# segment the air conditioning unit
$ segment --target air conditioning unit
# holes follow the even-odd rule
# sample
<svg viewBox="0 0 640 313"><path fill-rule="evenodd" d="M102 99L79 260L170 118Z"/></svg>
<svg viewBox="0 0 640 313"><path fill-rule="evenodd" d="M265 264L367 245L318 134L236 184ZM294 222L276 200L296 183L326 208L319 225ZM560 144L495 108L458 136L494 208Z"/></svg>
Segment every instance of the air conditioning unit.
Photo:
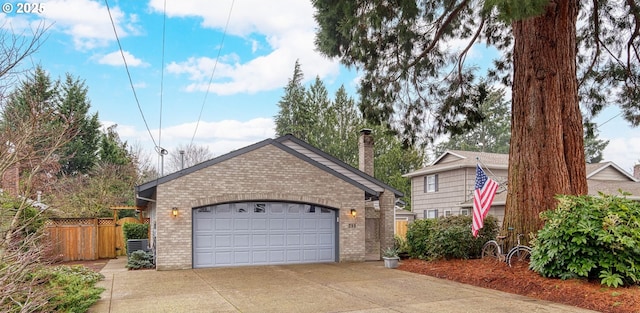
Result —
<svg viewBox="0 0 640 313"><path fill-rule="evenodd" d="M142 250L146 252L150 251L149 247L149 243L148 239L128 239L127 242L127 255L129 255L133 252L135 251Z"/></svg>

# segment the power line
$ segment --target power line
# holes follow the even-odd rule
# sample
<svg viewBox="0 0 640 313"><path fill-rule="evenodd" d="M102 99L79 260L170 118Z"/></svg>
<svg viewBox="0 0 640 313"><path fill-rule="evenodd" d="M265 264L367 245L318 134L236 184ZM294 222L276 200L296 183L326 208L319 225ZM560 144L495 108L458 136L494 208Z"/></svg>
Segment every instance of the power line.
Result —
<svg viewBox="0 0 640 313"><path fill-rule="evenodd" d="M158 162L162 164L160 164L161 171L160 175L164 175L164 157L168 152L159 145L161 145L163 105L164 77L165 53L166 26L166 0L165 0L163 4L163 23L162 32L161 67L160 95L159 116L159 127L158 131L159 135L158 141L158 145L155 150L159 153L159 157Z"/></svg>
<svg viewBox="0 0 640 313"><path fill-rule="evenodd" d="M196 125L191 141L189 146L193 145L194 139L198 129L200 121L201 120L205 104L208 96L215 71L220 57L229 24L234 4L234 0L232 0L224 30L220 45L214 65L207 88L203 101Z"/></svg>
<svg viewBox="0 0 640 313"><path fill-rule="evenodd" d="M131 76L125 56L122 47L120 40L118 36L115 24L109 7L108 0L105 0L105 4L107 8L110 19L113 29L119 48L125 67L132 91L138 108L144 122L145 126L152 141L155 147L158 147L149 127L141 107Z"/></svg>
<svg viewBox="0 0 640 313"><path fill-rule="evenodd" d="M164 75L165 55L165 49L166 27L166 0L165 0L163 8L163 24L162 33L161 66L161 70L160 93L160 102L159 125L159 136L158 143L161 144L162 122L163 100Z"/></svg>
<svg viewBox="0 0 640 313"><path fill-rule="evenodd" d="M603 122L596 126L596 130L597 129L603 125L607 123L621 115L622 115L622 111L620 112L614 116Z"/></svg>

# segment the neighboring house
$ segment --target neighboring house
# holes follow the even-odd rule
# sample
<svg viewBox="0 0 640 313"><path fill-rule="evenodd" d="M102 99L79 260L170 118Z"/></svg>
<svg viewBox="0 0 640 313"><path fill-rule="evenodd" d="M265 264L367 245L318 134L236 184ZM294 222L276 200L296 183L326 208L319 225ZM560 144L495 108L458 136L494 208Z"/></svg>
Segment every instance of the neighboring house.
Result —
<svg viewBox="0 0 640 313"><path fill-rule="evenodd" d="M433 162L422 169L403 175L411 179L411 207L417 219L432 218L454 215L472 215L473 193L475 184L476 166L479 162L488 176L500 184L489 214L495 216L502 222L506 199L506 188L508 169L508 154L487 153L455 150L447 150ZM589 194L596 195L600 192L618 195L618 189L631 193L630 198L640 200L640 184L636 178L625 171L612 162L599 163L586 165L587 180L589 188Z"/></svg>
<svg viewBox="0 0 640 313"><path fill-rule="evenodd" d="M373 177L373 139L370 130L363 130L359 139L360 167L363 171L356 169L291 135L265 140L136 187L137 205L145 208L152 228L151 244L155 252L157 270L231 266L379 260L381 248L393 245L394 203L403 194Z"/></svg>

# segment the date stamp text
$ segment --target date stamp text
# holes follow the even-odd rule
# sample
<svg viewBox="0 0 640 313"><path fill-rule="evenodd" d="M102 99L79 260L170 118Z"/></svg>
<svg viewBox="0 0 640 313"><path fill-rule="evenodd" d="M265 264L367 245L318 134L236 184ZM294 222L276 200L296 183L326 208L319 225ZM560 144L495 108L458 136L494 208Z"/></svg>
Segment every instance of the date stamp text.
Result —
<svg viewBox="0 0 640 313"><path fill-rule="evenodd" d="M36 3L22 2L14 3L4 2L1 6L2 13L9 14L13 13L18 14L39 14L44 13L45 9L44 3Z"/></svg>

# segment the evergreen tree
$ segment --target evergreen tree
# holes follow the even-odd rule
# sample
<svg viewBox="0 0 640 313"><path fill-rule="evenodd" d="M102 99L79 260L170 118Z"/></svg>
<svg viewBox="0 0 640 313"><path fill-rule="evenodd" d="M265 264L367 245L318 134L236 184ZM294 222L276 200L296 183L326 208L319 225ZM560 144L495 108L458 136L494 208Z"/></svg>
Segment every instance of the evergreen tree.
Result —
<svg viewBox="0 0 640 313"><path fill-rule="evenodd" d="M317 11L315 17L319 25L316 40L317 47L327 56L339 57L343 64L356 66L363 71L360 89L365 117L385 123L398 118L401 132L409 144L415 142L423 126L432 123L432 129L423 134L428 137L445 133L461 133L481 121L479 110L469 99L468 91L476 78L473 68L465 66L465 59L474 44L483 42L502 51L488 75L512 87L512 124L510 145L508 190L503 231L513 227L509 240L513 242L516 233L533 234L543 225L538 213L556 206L555 194L585 194L587 189L581 104L587 108L586 112L593 116L609 103L618 104L625 112L625 117L634 125L640 124L640 56L637 52L640 48L640 8L636 1L595 1L591 2L535 0L435 1L398 0L389 2L368 0L358 1L311 0ZM466 43L463 49L451 49L450 40L462 40ZM424 120L425 112L433 118Z"/></svg>
<svg viewBox="0 0 640 313"><path fill-rule="evenodd" d="M500 153L505 154L509 152L510 128L510 116L509 103L504 100L504 92L489 89L486 85L480 84L472 95L473 101L477 102L477 106L482 117L482 122L478 123L475 127L461 134L452 135L447 141L442 142L435 147L435 155L441 155L446 149Z"/></svg>
<svg viewBox="0 0 640 313"><path fill-rule="evenodd" d="M275 116L276 130L277 135L291 134L303 140L307 140L307 134L304 130L305 118L308 118L307 113L304 108L305 94L305 89L302 83L304 77L298 60L296 61L293 75L285 88L285 94L282 99L278 102L279 110L278 114Z"/></svg>
<svg viewBox="0 0 640 313"><path fill-rule="evenodd" d="M80 173L85 174L91 170L98 160L97 153L100 136L100 125L97 113L89 114L90 102L87 96L88 89L82 81L67 74L64 82L61 87L61 102L59 110L75 118L71 122L72 128L76 130L76 134L72 140L66 145L62 149L60 162L62 166L62 172L67 175L72 175Z"/></svg>

